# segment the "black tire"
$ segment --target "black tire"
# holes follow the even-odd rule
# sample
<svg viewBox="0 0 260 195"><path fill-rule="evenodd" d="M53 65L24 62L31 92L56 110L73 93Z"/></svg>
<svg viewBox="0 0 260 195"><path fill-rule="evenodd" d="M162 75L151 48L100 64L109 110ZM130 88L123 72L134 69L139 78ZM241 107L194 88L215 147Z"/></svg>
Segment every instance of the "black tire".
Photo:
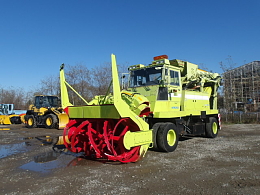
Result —
<svg viewBox="0 0 260 195"><path fill-rule="evenodd" d="M157 134L158 130L162 124L165 124L163 123L155 123L152 128L153 130L153 145L152 150L158 151L157 138Z"/></svg>
<svg viewBox="0 0 260 195"><path fill-rule="evenodd" d="M27 115L26 117L26 121L25 126L28 128L36 128L37 126L35 117L32 115Z"/></svg>
<svg viewBox="0 0 260 195"><path fill-rule="evenodd" d="M45 128L51 129L56 128L57 128L58 122L57 116L53 114L50 114L46 115L44 122Z"/></svg>
<svg viewBox="0 0 260 195"><path fill-rule="evenodd" d="M157 144L159 151L166 152L173 152L177 147L179 138L179 134L177 130L176 125L172 123L163 123L165 124L161 124L158 130L157 135L157 140L156 138Z"/></svg>
<svg viewBox="0 0 260 195"><path fill-rule="evenodd" d="M205 133L206 137L210 138L214 138L217 137L219 129L218 120L215 118L214 117L210 117L209 120L208 124L207 122L206 125L206 129Z"/></svg>

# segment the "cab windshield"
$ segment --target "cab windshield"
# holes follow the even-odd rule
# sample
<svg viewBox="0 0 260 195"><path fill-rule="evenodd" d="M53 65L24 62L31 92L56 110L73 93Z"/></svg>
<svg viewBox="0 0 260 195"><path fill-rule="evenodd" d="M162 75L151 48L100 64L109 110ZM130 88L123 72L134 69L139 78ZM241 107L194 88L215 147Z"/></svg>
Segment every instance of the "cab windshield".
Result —
<svg viewBox="0 0 260 195"><path fill-rule="evenodd" d="M36 108L47 107L58 107L58 97L52 96L36 96L35 100L35 104Z"/></svg>
<svg viewBox="0 0 260 195"><path fill-rule="evenodd" d="M154 67L143 69L132 71L131 70L130 77L129 87L135 87L153 85L158 85L162 79L162 66L160 67L156 66L158 67Z"/></svg>

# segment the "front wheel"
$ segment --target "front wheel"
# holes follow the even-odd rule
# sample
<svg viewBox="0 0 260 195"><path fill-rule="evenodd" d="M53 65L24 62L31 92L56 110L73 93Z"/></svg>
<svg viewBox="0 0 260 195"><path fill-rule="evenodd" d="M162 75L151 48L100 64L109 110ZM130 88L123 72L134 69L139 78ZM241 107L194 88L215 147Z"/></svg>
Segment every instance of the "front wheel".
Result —
<svg viewBox="0 0 260 195"><path fill-rule="evenodd" d="M37 126L35 117L32 115L28 115L26 118L26 125L24 125L28 128L36 128Z"/></svg>
<svg viewBox="0 0 260 195"><path fill-rule="evenodd" d="M152 128L153 130L153 143L152 148L154 151L158 151L159 150L157 142L157 133L159 129L163 124L164 126L164 123L155 123Z"/></svg>
<svg viewBox="0 0 260 195"><path fill-rule="evenodd" d="M179 138L179 135L175 124L171 123L163 123L159 128L157 134L157 145L159 150L163 152L170 152L174 151L177 147Z"/></svg>
<svg viewBox="0 0 260 195"><path fill-rule="evenodd" d="M210 122L206 123L206 132L205 130L206 137L210 138L214 138L217 137L219 129L219 127L217 119L213 117L211 117L210 116L209 121Z"/></svg>
<svg viewBox="0 0 260 195"><path fill-rule="evenodd" d="M45 128L51 129L56 128L57 128L58 124L58 120L56 115L52 114L48 114L45 118Z"/></svg>

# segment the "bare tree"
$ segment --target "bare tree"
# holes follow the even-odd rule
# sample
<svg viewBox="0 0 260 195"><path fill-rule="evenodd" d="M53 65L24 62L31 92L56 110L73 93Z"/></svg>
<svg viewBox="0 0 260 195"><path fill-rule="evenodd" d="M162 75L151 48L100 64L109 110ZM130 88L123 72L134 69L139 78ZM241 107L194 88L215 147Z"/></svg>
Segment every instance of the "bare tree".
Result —
<svg viewBox="0 0 260 195"><path fill-rule="evenodd" d="M24 100L25 98L25 93L23 88L18 88L10 87L6 89L2 88L0 90L0 99L1 103L8 104L14 104L16 110L17 109L26 109L26 105Z"/></svg>
<svg viewBox="0 0 260 195"><path fill-rule="evenodd" d="M96 95L104 95L108 92L112 92L112 86L111 86L109 91L109 87L112 80L111 63L109 62L107 62L95 68L92 68L91 76L93 81L93 94ZM120 78L122 77L122 73L127 73L128 71L127 69L129 65L127 64L129 63L126 63L122 64L118 64L118 71L120 79L120 80L124 78ZM123 82L127 82L125 78Z"/></svg>
<svg viewBox="0 0 260 195"><path fill-rule="evenodd" d="M236 64L235 62L234 64L232 57L230 56L229 55L227 59L226 57L226 63L225 63L221 61L220 63L220 67L223 71L224 73L222 74L223 92L223 108L228 111L232 110L233 109L233 105L232 105L234 101L237 101L234 98L233 92L233 88L234 84L231 78L233 77L231 70L235 68Z"/></svg>
<svg viewBox="0 0 260 195"><path fill-rule="evenodd" d="M93 86L92 91L93 89L93 95L105 95L108 89L112 79L111 68L111 63L107 62L108 63L104 63L104 64L94 68L92 68L91 76L93 80Z"/></svg>
<svg viewBox="0 0 260 195"><path fill-rule="evenodd" d="M71 86L81 95L84 99L89 100L93 97L92 90L93 86L92 88L92 78L90 74L91 74L88 68L85 66L81 64L77 64L79 65L72 66L68 65L68 70L66 70L66 79ZM70 98L73 104L76 105L82 105L83 102L82 101L74 92L70 93Z"/></svg>
<svg viewBox="0 0 260 195"><path fill-rule="evenodd" d="M73 66L67 65L65 73L67 82L82 96L88 101L92 99L96 95L105 95L107 91L110 92L112 92L112 86L109 91L108 90L110 84L112 80L111 68L111 64L112 63L108 62L101 65L95 67L90 70L85 66L81 64L78 64ZM8 104L15 104L15 109L20 109L24 110L28 109L29 105L34 103L34 96L39 95L55 95L60 96L60 91L59 76L49 75L41 80L38 86L30 89L29 91L26 91L22 88L13 88L15 87L4 88L0 86L0 102ZM84 105L84 102L73 92L69 88L69 94L71 102L75 105ZM118 65L119 74L121 77L121 73L126 73L127 71L128 63Z"/></svg>
<svg viewBox="0 0 260 195"><path fill-rule="evenodd" d="M229 55L226 59L226 63L222 62L222 61L218 64L220 64L220 68L224 71L222 72L225 72L229 71L235 68L236 64L235 62L234 64L232 57Z"/></svg>
<svg viewBox="0 0 260 195"><path fill-rule="evenodd" d="M57 75L55 76L51 75L53 76L49 76L41 80L40 86L41 86L38 92L38 93L41 93L42 96L43 95L57 95L57 97L60 93L59 76ZM38 94L39 96L41 94Z"/></svg>

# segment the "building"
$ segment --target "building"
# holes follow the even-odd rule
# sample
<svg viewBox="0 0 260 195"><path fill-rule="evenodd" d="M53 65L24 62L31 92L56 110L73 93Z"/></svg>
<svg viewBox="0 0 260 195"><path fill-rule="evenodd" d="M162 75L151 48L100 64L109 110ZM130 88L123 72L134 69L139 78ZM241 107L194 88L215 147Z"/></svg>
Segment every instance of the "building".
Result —
<svg viewBox="0 0 260 195"><path fill-rule="evenodd" d="M234 69L227 71L223 74L224 105L226 110L229 111L257 112L260 112L260 61L254 61Z"/></svg>

